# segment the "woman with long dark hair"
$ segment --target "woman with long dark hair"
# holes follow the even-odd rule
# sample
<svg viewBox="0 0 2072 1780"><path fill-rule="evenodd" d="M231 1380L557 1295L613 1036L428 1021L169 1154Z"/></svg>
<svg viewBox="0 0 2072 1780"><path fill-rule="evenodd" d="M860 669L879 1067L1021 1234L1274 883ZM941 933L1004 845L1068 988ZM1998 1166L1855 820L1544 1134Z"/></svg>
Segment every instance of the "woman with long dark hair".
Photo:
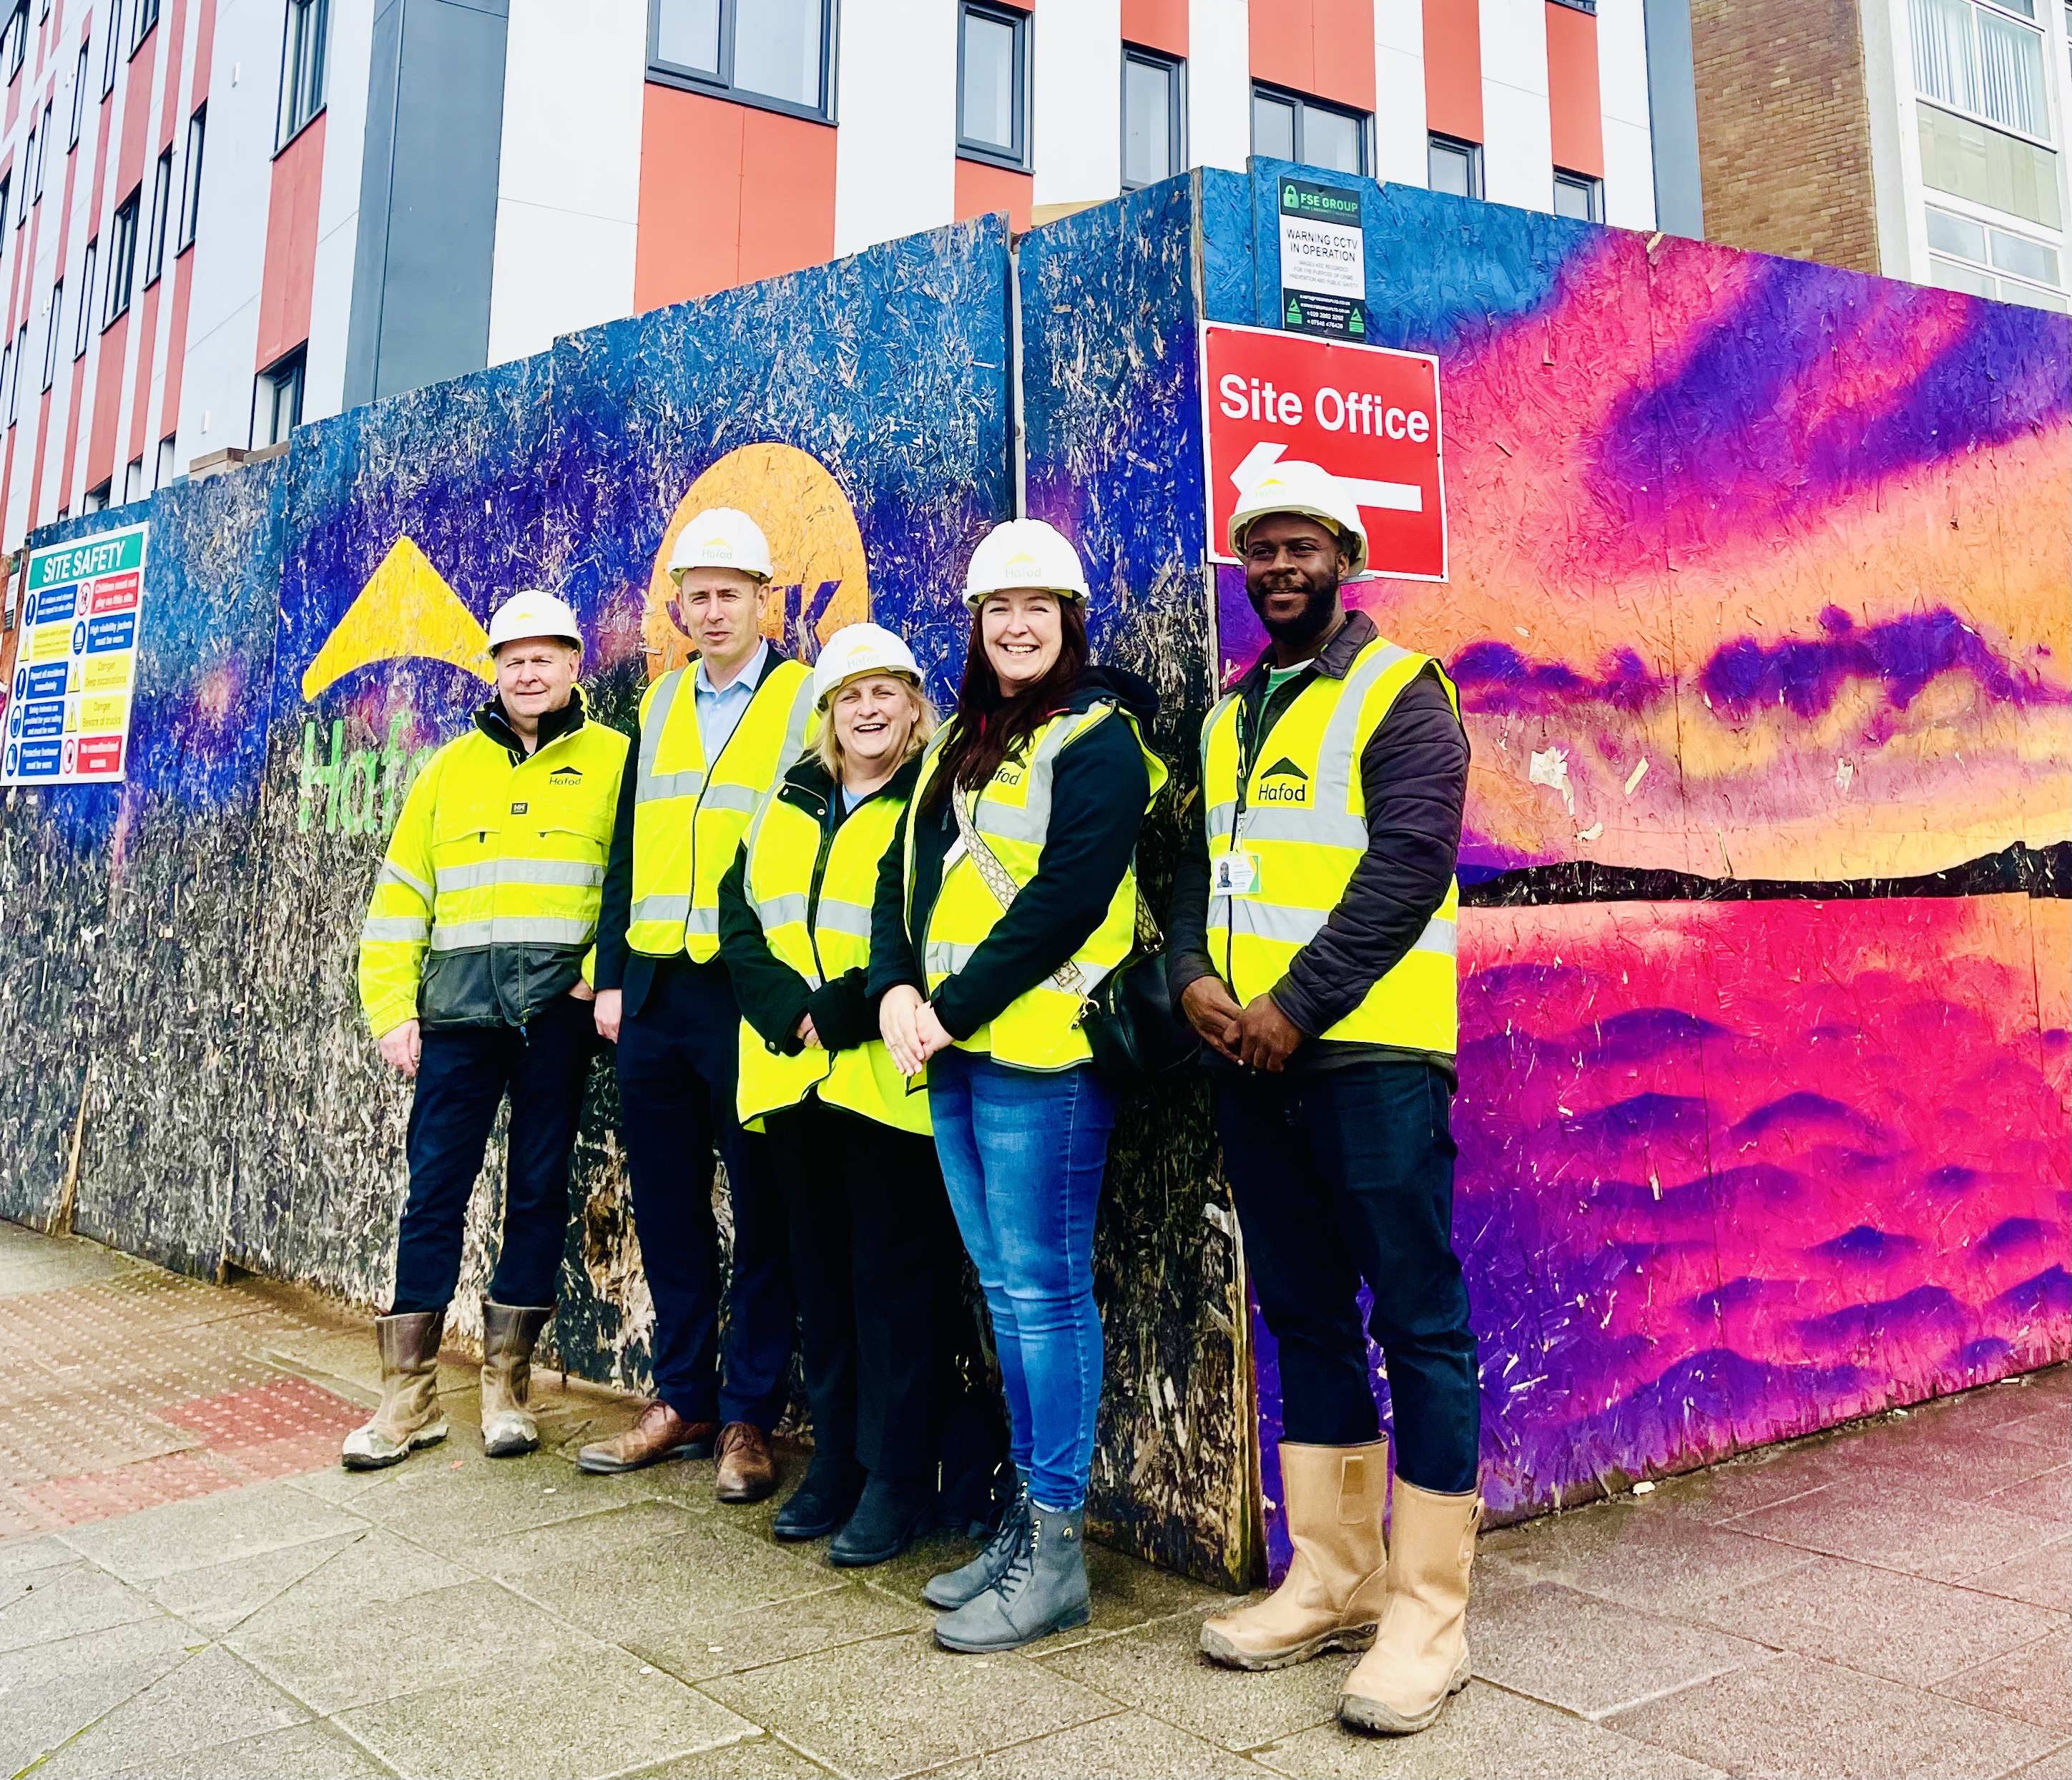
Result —
<svg viewBox="0 0 2072 1780"><path fill-rule="evenodd" d="M1082 1528L1103 1370L1102 1333L1092 1286L1092 1231L1116 1104L1079 1025L1085 998L1129 954L1137 928L1136 846L1142 818L1166 774L1142 738L1156 696L1137 676L1092 665L1084 620L1087 585L1075 547L1047 523L1023 519L997 526L973 553L964 592L972 622L958 711L925 753L902 830L884 857L874 913L870 987L890 1052L910 1077L926 1070L931 1124L952 1207L987 1297L1008 1404L1020 1490L997 1536L976 1560L928 1584L939 1642L957 1651L1008 1651L1088 1617Z"/></svg>

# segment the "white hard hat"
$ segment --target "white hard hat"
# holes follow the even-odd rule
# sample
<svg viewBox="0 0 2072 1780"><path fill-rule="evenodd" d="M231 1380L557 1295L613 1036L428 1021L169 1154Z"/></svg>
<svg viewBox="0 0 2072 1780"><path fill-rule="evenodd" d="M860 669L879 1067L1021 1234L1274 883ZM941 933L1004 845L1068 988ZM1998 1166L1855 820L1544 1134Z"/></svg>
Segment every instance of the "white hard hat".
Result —
<svg viewBox="0 0 2072 1780"><path fill-rule="evenodd" d="M1083 602L1090 597L1082 561L1072 542L1049 523L1037 519L1015 519L999 524L978 544L968 567L964 596L967 605L976 609L988 595L1008 589L1026 588L1052 592Z"/></svg>
<svg viewBox="0 0 2072 1780"><path fill-rule="evenodd" d="M860 623L843 627L823 645L813 668L816 709L824 709L837 691L849 680L870 673L896 674L919 686L920 670L909 646L897 634L872 623Z"/></svg>
<svg viewBox="0 0 2072 1780"><path fill-rule="evenodd" d="M535 588L519 590L497 609L488 627L488 652L492 658L504 644L517 640L543 637L561 638L581 647L584 640L574 610L567 602L553 594Z"/></svg>
<svg viewBox="0 0 2072 1780"><path fill-rule="evenodd" d="M1357 499L1341 480L1314 463L1297 460L1276 462L1240 495L1228 525L1228 548L1232 557L1241 556L1245 532L1255 521L1275 513L1301 515L1322 521L1338 533L1349 559L1346 579L1358 576L1365 568L1368 554L1367 535Z"/></svg>
<svg viewBox="0 0 2072 1780"><path fill-rule="evenodd" d="M759 526L745 513L734 508L717 508L699 512L684 525L676 542L668 569L672 580L679 581L685 572L699 567L739 569L765 582L773 578L774 571L767 538Z"/></svg>

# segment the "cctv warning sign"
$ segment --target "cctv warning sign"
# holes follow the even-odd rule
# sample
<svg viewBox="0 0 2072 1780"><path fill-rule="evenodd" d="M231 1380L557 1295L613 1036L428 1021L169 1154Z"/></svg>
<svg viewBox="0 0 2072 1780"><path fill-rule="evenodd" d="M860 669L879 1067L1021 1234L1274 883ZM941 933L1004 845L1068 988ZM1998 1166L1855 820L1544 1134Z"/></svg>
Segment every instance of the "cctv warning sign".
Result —
<svg viewBox="0 0 2072 1780"><path fill-rule="evenodd" d="M1202 347L1211 557L1232 562L1227 525L1240 493L1281 459L1313 462L1352 485L1369 537L1370 573L1383 577L1441 581L1447 577L1441 430L1437 357L1231 324L1209 323L1202 327Z"/></svg>

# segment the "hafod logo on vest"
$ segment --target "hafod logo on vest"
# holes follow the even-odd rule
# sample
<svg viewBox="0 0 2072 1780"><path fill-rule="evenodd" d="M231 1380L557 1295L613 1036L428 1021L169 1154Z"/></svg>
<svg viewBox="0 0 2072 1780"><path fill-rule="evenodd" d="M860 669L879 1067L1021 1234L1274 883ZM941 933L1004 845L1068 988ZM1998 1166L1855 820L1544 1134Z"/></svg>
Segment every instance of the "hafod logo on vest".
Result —
<svg viewBox="0 0 2072 1780"><path fill-rule="evenodd" d="M808 666L816 660L820 643L848 625L870 619L868 565L853 507L830 471L808 451L777 442L764 442L738 448L724 455L697 478L675 509L655 553L643 617L643 644L650 680L687 662L693 652L667 566L678 536L693 516L709 508L727 506L745 512L765 532L775 572L763 627L765 635Z"/></svg>

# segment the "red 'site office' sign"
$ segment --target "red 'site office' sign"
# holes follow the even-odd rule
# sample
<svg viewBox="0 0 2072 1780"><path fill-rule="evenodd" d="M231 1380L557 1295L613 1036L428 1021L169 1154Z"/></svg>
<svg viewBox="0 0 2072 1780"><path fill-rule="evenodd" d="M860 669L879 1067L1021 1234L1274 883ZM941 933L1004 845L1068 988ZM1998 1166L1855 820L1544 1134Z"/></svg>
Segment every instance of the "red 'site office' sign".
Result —
<svg viewBox="0 0 2072 1780"><path fill-rule="evenodd" d="M1211 557L1229 562L1227 526L1240 493L1279 459L1314 462L1354 486L1368 534L1371 573L1392 578L1445 580L1446 552L1437 365L1436 357L1231 324L1208 323L1202 330Z"/></svg>

